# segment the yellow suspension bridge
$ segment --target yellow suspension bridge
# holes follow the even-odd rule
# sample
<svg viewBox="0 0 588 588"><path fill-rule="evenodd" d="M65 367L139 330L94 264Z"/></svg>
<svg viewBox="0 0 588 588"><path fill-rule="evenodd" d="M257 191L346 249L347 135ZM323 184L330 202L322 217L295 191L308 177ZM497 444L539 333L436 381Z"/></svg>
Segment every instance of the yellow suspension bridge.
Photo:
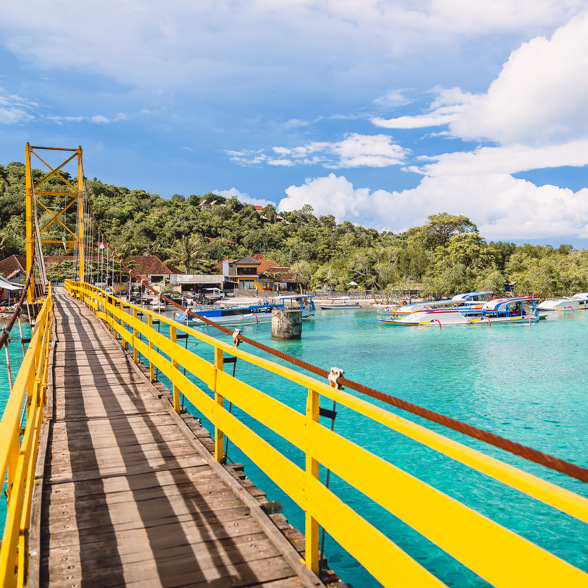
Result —
<svg viewBox="0 0 588 588"><path fill-rule="evenodd" d="M3 586L123 586L262 586L270 588L337 585L337 575L324 569L320 539L322 528L384 586L443 586L440 580L340 498L318 475L322 466L414 529L493 586L588 587L588 574L331 430L320 422L321 402L332 402L457 461L588 525L588 500L404 418L340 388L354 383L325 377L317 368L312 376L246 351L239 343L249 341L237 333L231 344L119 299L87 282L88 228L94 223L83 185L82 148L68 150L72 155L59 167L46 164L42 147L27 146L27 286L18 308L35 312L34 329L0 424L0 470L7 498L7 517L0 549L0 580ZM225 464L228 437L306 513L303 534L290 526L277 505L249 482L238 466ZM298 386L307 401L304 413L239 379L230 367L236 361L247 363L286 384ZM46 283L41 243L63 242L76 253L77 280L55 289ZM588 471L470 428L462 431L587 482ZM306 455L302 467L249 426L252 418ZM41 181L34 184L30 156L36 157L51 169ZM66 204L57 214L43 199L63 196ZM76 231L69 229L62 217L77 206ZM65 165L77 160L78 182L61 172ZM421 415L456 429L460 424L423 411ZM64 190L42 190L50 178L63 180ZM37 222L37 205L52 216L42 228ZM53 224L62 225L67 236L59 240L48 231ZM188 337L210 352L195 352L184 343ZM192 416L182 409L184 398L199 412ZM199 422L202 416L214 426L211 436ZM357 385L355 389L378 397L377 393ZM160 384L160 375L170 382L169 389Z"/></svg>

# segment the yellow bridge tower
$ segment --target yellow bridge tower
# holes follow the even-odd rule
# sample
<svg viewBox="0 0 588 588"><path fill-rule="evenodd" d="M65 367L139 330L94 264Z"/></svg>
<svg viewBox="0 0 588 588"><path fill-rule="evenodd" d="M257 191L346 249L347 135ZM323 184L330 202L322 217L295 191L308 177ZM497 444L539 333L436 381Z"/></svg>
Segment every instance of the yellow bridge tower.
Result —
<svg viewBox="0 0 588 588"><path fill-rule="evenodd" d="M81 146L76 149L32 146L27 142L26 147L26 258L27 268L31 267L33 261L37 261L41 273L44 274L44 268L42 248L43 243L63 244L66 252L76 252L79 270L79 280L84 282L84 197L85 193ZM45 154L39 154L44 151L59 151L73 153L61 165L54 167L47 162ZM39 181L35 182L31 160L33 155L49 170ZM76 233L72 231L64 221L67 210L73 209L77 205ZM77 158L77 186L70 181L68 173L64 171L64 167ZM37 216L37 204L50 216L41 227L39 226ZM32 279L28 294L28 303L35 299L35 281ZM63 235L60 239L50 229L55 227L55 222L63 228ZM55 202L57 197L63 197L64 204L56 209Z"/></svg>

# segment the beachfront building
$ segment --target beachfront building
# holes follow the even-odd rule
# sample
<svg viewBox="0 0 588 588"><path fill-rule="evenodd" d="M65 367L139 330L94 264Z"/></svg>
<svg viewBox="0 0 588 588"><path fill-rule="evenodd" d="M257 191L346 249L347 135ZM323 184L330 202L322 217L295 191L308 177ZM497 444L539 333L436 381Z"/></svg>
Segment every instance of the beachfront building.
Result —
<svg viewBox="0 0 588 588"><path fill-rule="evenodd" d="M220 273L227 281L235 284L235 289L241 293L255 291L261 292L298 291L306 288L306 279L296 275L290 267L281 266L272 260L266 259L260 253L253 256L246 256L238 260L224 260L216 266Z"/></svg>
<svg viewBox="0 0 588 588"><path fill-rule="evenodd" d="M206 292L207 290L216 289L224 291L232 291L236 289L237 285L236 280L232 280L230 276L222 274L205 275L199 274L176 274L171 277L170 281L174 286L178 286L178 290L182 292L192 292L197 293Z"/></svg>
<svg viewBox="0 0 588 588"><path fill-rule="evenodd" d="M154 255L137 255L125 257L124 263L130 268L134 275L138 277L141 281L147 281L153 283L164 283L166 280L172 282L172 277L183 273L180 270L169 264L164 263L160 258Z"/></svg>
<svg viewBox="0 0 588 588"><path fill-rule="evenodd" d="M10 305L18 300L24 287L23 285L12 282L0 276L0 311L5 310L4 307L6 305Z"/></svg>
<svg viewBox="0 0 588 588"><path fill-rule="evenodd" d="M243 290L250 291L258 289L258 277L257 268L261 265L259 261L250 256L246 256L233 262L233 269L237 284L237 290Z"/></svg>
<svg viewBox="0 0 588 588"><path fill-rule="evenodd" d="M299 292L307 288L308 279L301 276L296 276L290 267L285 267L272 265L259 275L259 282L258 291L271 292L283 291L292 292L292 291Z"/></svg>
<svg viewBox="0 0 588 588"><path fill-rule="evenodd" d="M126 257L124 262L138 279L145 282L160 283L171 280L172 276L183 273L181 271L169 264L165 264L161 259L154 255L140 255ZM12 255L0 262L0 275L4 275L7 280L18 283L26 278L25 256ZM71 255L60 255L58 256L44 256L47 273L64 274L56 281L60 282L71 277L71 264L77 259ZM107 264L107 257L105 253L103 257L98 255L86 256L86 259L94 262L96 271L100 273L100 264ZM117 282L122 272L123 280L127 282L128 278L125 269L121 272L119 264L115 261L115 282ZM110 277L110 270L103 269L103 273ZM63 266L64 262L69 262L69 266ZM109 264L113 265L111 258Z"/></svg>
<svg viewBox="0 0 588 588"><path fill-rule="evenodd" d="M12 255L0 261L0 273L7 281L18 284L23 280L26 280L27 272L25 267L26 263L26 259L24 255Z"/></svg>

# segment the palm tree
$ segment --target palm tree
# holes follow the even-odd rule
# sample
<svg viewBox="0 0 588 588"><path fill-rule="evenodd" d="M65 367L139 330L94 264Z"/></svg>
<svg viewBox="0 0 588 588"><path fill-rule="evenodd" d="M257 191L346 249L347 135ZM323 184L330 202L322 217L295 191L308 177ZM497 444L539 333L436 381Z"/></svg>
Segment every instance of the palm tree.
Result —
<svg viewBox="0 0 588 588"><path fill-rule="evenodd" d="M211 269L211 261L206 257L208 245L203 237L196 233L189 236L184 235L175 243L174 247L165 249L164 252L168 257L164 262L175 266L187 273L205 273Z"/></svg>

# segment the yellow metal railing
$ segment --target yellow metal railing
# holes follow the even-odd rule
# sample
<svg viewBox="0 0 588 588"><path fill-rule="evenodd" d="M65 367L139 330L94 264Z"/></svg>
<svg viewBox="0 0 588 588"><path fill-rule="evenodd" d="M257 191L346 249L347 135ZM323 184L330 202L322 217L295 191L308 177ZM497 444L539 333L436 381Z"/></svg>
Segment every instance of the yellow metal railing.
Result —
<svg viewBox="0 0 588 588"><path fill-rule="evenodd" d="M320 424L319 419L320 397L327 398L582 521L588 524L588 500L391 413L386 410L291 369L251 354L177 322L119 300L90 285L68 282L66 286L69 292L85 302L108 326L124 347L131 347L136 362L140 353L149 362L152 380L155 367L171 381L174 408L179 412L181 393L215 426L215 458L223 461L223 434L227 436L305 511L306 563L314 572L319 570L319 524L379 581L386 585L409 586L439 586L444 584L339 498L319 481L319 463L404 522L491 584L516 588L523 586L588 586L588 574ZM225 353L301 386L307 393L307 406L305 415L223 371ZM305 469L299 467L224 407L225 399L301 450L306 456ZM183 332L214 348L214 363L205 360L177 343L177 332ZM214 393L213 399L185 375L184 369L205 383ZM170 327L170 338L150 327L155 317ZM137 317L139 310L149 315L147 324Z"/></svg>
<svg viewBox="0 0 588 588"><path fill-rule="evenodd" d="M28 561L28 534L30 519L32 495L39 436L43 417L43 408L46 398L49 346L51 339L53 315L51 287L36 320L35 329L0 422L0 478L6 486L7 506L6 521L0 551L0 585L5 586L24 585ZM23 426L23 416L27 424Z"/></svg>

